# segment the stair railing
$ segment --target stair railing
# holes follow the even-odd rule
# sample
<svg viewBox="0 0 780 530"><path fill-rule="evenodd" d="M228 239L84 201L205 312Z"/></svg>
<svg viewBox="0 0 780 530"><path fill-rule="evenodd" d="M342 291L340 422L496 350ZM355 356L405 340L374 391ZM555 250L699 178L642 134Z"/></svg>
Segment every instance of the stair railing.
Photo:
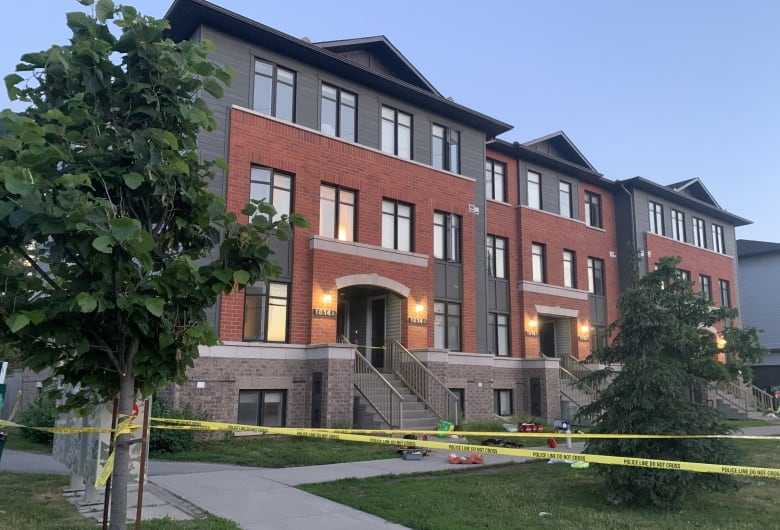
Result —
<svg viewBox="0 0 780 530"><path fill-rule="evenodd" d="M751 389L756 410L763 412L767 412L774 411L773 406L773 396L762 389L754 385L751 385Z"/></svg>
<svg viewBox="0 0 780 530"><path fill-rule="evenodd" d="M355 372L354 386L367 402L391 428L403 428L403 397L369 361L359 350L355 347ZM339 337L339 343L351 344L349 340L343 335Z"/></svg>
<svg viewBox="0 0 780 530"><path fill-rule="evenodd" d="M438 416L450 422L454 425L459 423L460 409L459 398L447 388L441 380L437 377L407 349L398 340L388 340L385 344L385 368L395 373L409 389L421 401L433 412Z"/></svg>
<svg viewBox="0 0 780 530"><path fill-rule="evenodd" d="M752 391L748 396L749 390L737 380L731 382L717 385L715 389L716 398L720 399L746 415L752 410L751 401L753 401Z"/></svg>

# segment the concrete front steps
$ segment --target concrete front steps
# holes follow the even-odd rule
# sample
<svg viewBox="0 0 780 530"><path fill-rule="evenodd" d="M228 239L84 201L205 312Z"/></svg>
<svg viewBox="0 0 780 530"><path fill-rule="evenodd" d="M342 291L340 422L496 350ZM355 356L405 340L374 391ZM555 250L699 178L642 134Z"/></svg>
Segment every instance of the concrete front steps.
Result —
<svg viewBox="0 0 780 530"><path fill-rule="evenodd" d="M439 417L417 398L401 380L394 373L384 373L382 374L401 396L403 400L402 421L402 428L410 430L436 430L438 425ZM355 397L354 427L364 429L380 429L389 427L381 417L356 390Z"/></svg>

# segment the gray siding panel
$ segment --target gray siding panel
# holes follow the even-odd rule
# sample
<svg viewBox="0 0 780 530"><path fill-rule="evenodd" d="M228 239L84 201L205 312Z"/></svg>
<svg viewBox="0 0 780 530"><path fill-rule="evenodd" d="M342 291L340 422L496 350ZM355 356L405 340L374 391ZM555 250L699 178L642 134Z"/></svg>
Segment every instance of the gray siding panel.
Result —
<svg viewBox="0 0 780 530"><path fill-rule="evenodd" d="M777 279L780 275L780 254L756 256L747 258L743 257L739 259L739 281L741 288L741 320L744 325L752 326L765 330L760 336L761 345L772 350L780 348L780 285Z"/></svg>

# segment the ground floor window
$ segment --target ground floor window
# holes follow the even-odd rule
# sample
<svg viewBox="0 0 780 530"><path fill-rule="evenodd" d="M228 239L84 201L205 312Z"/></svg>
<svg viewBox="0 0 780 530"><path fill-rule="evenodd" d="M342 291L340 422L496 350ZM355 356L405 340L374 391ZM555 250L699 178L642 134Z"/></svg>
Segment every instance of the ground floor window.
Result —
<svg viewBox="0 0 780 530"><path fill-rule="evenodd" d="M239 395L238 416L237 423L241 424L250 425L276 427L285 427L286 394L286 390L240 390Z"/></svg>
<svg viewBox="0 0 780 530"><path fill-rule="evenodd" d="M496 389L494 392L494 414L501 416L513 416L513 407L512 390L506 389Z"/></svg>
<svg viewBox="0 0 780 530"><path fill-rule="evenodd" d="M497 313L488 313L488 335L489 345L488 343L489 353L498 356L509 356L510 352L509 343L508 320L508 315Z"/></svg>
<svg viewBox="0 0 780 530"><path fill-rule="evenodd" d="M448 349L452 351L460 351L461 347L461 307L459 303L445 302L440 301L434 303L434 344L435 348Z"/></svg>
<svg viewBox="0 0 780 530"><path fill-rule="evenodd" d="M285 283L271 282L259 282L246 288L244 314L243 341L287 342L289 285Z"/></svg>

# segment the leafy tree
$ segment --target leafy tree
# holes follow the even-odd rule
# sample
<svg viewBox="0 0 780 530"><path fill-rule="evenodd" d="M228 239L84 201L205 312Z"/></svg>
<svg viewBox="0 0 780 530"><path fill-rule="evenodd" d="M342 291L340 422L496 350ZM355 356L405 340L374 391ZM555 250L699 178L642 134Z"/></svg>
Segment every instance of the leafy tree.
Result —
<svg viewBox="0 0 780 530"><path fill-rule="evenodd" d="M5 131L0 140L0 319L0 343L7 352L18 351L31 369L53 368L55 376L81 390L69 396L68 406L81 407L119 397L119 412L129 415L136 394L149 395L161 384L184 381L185 371L197 357L199 344L214 345L218 340L204 313L220 295L279 273L279 266L272 262L268 238L289 239L293 225L306 226L298 214L273 221L275 212L269 204L253 202L241 213L252 216L250 224L241 223L206 186L216 163L198 160L198 132L215 128L214 118L200 95L204 91L219 98L232 73L208 60L209 45L190 41L174 43L164 35L168 22L139 15L134 8L98 0L93 17L81 12L67 13L67 24L73 33L69 44L22 56L17 72L4 78L10 98L29 104L22 113L0 112ZM111 528L125 528L125 517L129 435L121 435L116 448L112 493ZM79 0L90 6L94 0Z"/></svg>
<svg viewBox="0 0 780 530"><path fill-rule="evenodd" d="M610 327L615 336L611 344L593 356L607 367L582 380L594 387L610 382L593 403L581 409L580 416L597 417L593 433L637 434L702 435L726 434L734 431L722 421L722 415L700 399L702 390L733 379L740 372L749 378L750 368L765 352L759 345L756 329L725 328L724 334L728 341L724 350L711 330L718 322L728 323L737 316L735 308L711 308L711 302L693 290L690 282L683 279L677 268L680 258L666 257L658 261L656 270L648 273L622 295L618 303L620 318ZM598 471L605 476L609 499L616 504L649 505L664 508L676 507L697 490L734 488L737 483L730 477L723 475L617 466L599 466ZM736 445L730 439L609 439L588 441L586 451L591 453L644 458L715 463L735 463L738 454ZM717 355L724 351L728 352L729 362L725 364L717 361ZM615 372L610 365L621 365Z"/></svg>

